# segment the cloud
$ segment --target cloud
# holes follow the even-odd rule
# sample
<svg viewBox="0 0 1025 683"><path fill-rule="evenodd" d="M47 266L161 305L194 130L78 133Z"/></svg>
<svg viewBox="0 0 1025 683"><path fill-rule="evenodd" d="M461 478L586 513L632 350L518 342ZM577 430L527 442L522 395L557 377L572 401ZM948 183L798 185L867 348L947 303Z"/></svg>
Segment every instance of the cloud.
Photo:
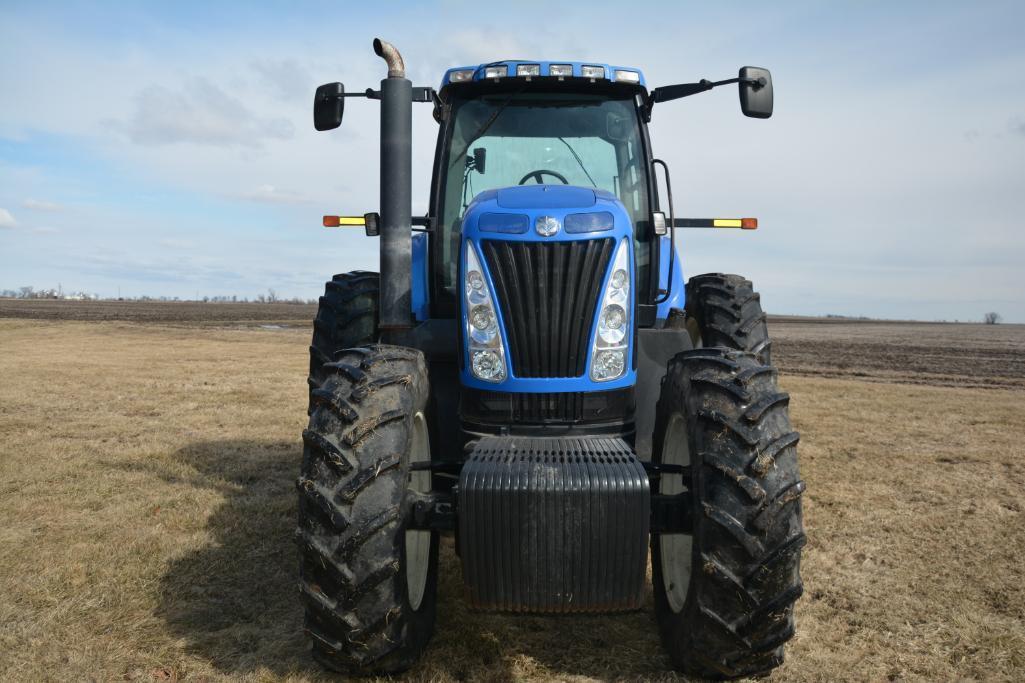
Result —
<svg viewBox="0 0 1025 683"><path fill-rule="evenodd" d="M207 284L214 280L232 281L242 279L244 274L216 260L186 259L182 257L155 256L151 257L139 257L138 255L114 252L102 254L87 254L80 257L79 268L85 272L102 274L117 280L124 279L135 282L183 282Z"/></svg>
<svg viewBox="0 0 1025 683"><path fill-rule="evenodd" d="M26 198L21 204L23 208L37 211L54 212L62 211L65 207L59 204L47 201L32 199L34 198Z"/></svg>
<svg viewBox="0 0 1025 683"><path fill-rule="evenodd" d="M288 59L279 61L261 61L255 62L251 65L271 88L275 97L281 100L292 102L309 100L313 91L311 74L295 60Z"/></svg>
<svg viewBox="0 0 1025 683"><path fill-rule="evenodd" d="M11 213L6 209L0 207L0 229L12 229L16 227L17 223Z"/></svg>
<svg viewBox="0 0 1025 683"><path fill-rule="evenodd" d="M145 146L155 146L187 143L220 147L241 147L258 148L264 141L291 139L294 134L294 125L286 118L262 118L257 116L240 100L205 78L191 80L182 91L173 91L161 85L152 85L144 89L136 98L137 109L131 121L111 121L112 128L124 132L133 143Z"/></svg>
<svg viewBox="0 0 1025 683"><path fill-rule="evenodd" d="M162 239L158 242L161 246L173 249L189 250L195 248L195 243L187 240L173 239Z"/></svg>
<svg viewBox="0 0 1025 683"><path fill-rule="evenodd" d="M1025 120L1019 119L1012 123L1011 127L1013 132L1025 136Z"/></svg>
<svg viewBox="0 0 1025 683"><path fill-rule="evenodd" d="M469 59L468 63L507 59L526 58L532 51L518 38L509 33L483 28L466 28L461 30L454 31L446 42L451 46L457 46L456 50L463 59Z"/></svg>
<svg viewBox="0 0 1025 683"><path fill-rule="evenodd" d="M253 191L237 195L238 198L250 201L275 204L302 204L309 203L311 200L306 196L288 191L281 190L270 184L265 184L260 186Z"/></svg>

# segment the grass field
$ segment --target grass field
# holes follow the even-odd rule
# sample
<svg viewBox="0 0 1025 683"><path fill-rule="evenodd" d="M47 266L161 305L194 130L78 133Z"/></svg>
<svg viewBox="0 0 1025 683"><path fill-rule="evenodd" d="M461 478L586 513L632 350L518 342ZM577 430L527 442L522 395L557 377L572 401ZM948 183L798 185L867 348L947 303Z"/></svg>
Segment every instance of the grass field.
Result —
<svg viewBox="0 0 1025 683"><path fill-rule="evenodd" d="M296 584L294 479L297 474L305 415L308 330L259 326L294 319L253 308L232 318L217 305L194 321L189 315L103 316L65 322L48 313L30 315L0 308L0 680L311 680L325 678L306 656ZM803 566L805 596L797 605L798 635L788 647L788 663L769 678L778 681L861 680L1020 680L1025 670L1025 406L1025 329L1016 326L840 325L782 321L772 327L800 441L808 545ZM674 680L657 639L650 600L643 611L622 616L563 619L469 613L462 597L458 563L449 543L443 549L438 632L413 680ZM874 349L889 349L890 364L881 366ZM286 307L301 322L303 307ZM932 359L917 366L900 358Z"/></svg>

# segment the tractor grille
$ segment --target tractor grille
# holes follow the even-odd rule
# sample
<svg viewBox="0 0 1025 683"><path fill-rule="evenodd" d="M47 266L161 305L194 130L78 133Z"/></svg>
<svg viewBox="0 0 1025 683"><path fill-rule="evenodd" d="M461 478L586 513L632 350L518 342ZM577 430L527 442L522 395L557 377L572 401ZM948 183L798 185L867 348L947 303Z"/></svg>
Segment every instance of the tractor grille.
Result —
<svg viewBox="0 0 1025 683"><path fill-rule="evenodd" d="M578 377L584 374L591 329L602 282L612 254L613 239L547 243L486 240L482 242L483 252L496 288L496 293L505 323L513 372L518 377Z"/></svg>
<svg viewBox="0 0 1025 683"><path fill-rule="evenodd" d="M632 386L624 389L605 391L583 392L523 393L485 391L468 388L463 388L460 414L466 420L480 424L556 424L628 422L634 413L634 392Z"/></svg>

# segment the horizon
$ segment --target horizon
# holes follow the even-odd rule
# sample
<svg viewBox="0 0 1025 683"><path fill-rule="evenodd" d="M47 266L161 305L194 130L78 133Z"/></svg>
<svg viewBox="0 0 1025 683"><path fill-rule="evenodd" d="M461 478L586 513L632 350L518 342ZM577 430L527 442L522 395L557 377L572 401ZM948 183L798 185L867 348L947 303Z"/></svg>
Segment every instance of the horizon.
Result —
<svg viewBox="0 0 1025 683"><path fill-rule="evenodd" d="M351 101L339 131L315 133L310 106L315 85L341 79L350 91L376 85L385 73L369 42L379 34L402 50L414 85L437 86L446 68L514 57L589 60L640 67L650 86L730 76L747 63L770 68L776 91L776 114L766 122L742 118L732 89L657 105L650 128L654 151L670 165L680 216L758 216L756 232L680 231L676 236L685 273L736 272L752 278L768 310L892 320L977 320L994 310L1008 323L1025 323L1025 298L1019 276L1025 266L1025 88L1025 45L1018 34L1025 8L1013 2L822 5L811 3L686 8L671 2L647 5L674 40L654 40L646 22L609 22L615 3L589 3L594 13L561 15L546 3L524 2L515 16L477 20L467 3L443 0L381 8L323 2L207 5L190 1L163 6L122 3L10 3L0 10L0 87L0 289L62 287L104 295L171 297L223 291L251 298L273 287L284 298L316 298L333 272L377 268L377 239L319 227L322 214L377 211L377 108L371 102ZM437 127L427 106L414 109L414 212L425 212Z"/></svg>
<svg viewBox="0 0 1025 683"><path fill-rule="evenodd" d="M48 292L58 292L52 288L34 290L34 296L18 296L16 290L0 287L0 300L75 302L75 306L79 301L110 303L172 303L217 305L232 304L246 304L263 305L272 304L314 306L318 304L318 298L284 297L269 289L270 294L258 294L253 297L223 294L187 296L150 295L106 297L79 291L65 292L63 296L39 296ZM765 311L770 319L803 318L818 320L834 320L842 322L859 322L947 324L1025 325L1019 322L1007 322L998 312L998 320L992 323L985 320L885 318L854 314L830 313L798 313ZM77 295L85 295L85 299L73 298Z"/></svg>

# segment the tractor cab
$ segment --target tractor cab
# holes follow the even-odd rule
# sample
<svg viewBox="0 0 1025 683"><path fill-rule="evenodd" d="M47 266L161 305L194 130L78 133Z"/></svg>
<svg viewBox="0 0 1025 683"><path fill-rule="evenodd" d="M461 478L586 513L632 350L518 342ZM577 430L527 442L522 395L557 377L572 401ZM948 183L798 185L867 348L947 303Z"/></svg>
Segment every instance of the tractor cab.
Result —
<svg viewBox="0 0 1025 683"><path fill-rule="evenodd" d="M543 614L615 612L642 608L650 553L657 622L674 666L688 674L721 678L763 674L782 662L783 645L793 634L792 603L800 596L801 492L786 395L778 390L765 316L750 280L718 272L684 279L673 237L677 228L755 228L755 219L677 219L666 164L652 155L647 126L655 105L736 83L744 115L766 119L772 112L772 80L767 70L744 66L736 78L647 88L641 70L591 62L505 60L447 70L438 89L412 86L395 46L376 39L373 47L389 69L379 88L347 93L341 83L323 84L314 95L314 125L320 131L340 126L346 97L381 101L381 193L379 210L359 216L324 216L325 227L361 227L380 242L380 273L360 270L334 276L321 296L310 349L309 419L299 480L300 589L314 657L328 668L354 675L397 673L415 664L434 630L440 534L453 534L470 608ZM428 215L412 217L411 116L417 102L431 105L439 128Z"/></svg>

